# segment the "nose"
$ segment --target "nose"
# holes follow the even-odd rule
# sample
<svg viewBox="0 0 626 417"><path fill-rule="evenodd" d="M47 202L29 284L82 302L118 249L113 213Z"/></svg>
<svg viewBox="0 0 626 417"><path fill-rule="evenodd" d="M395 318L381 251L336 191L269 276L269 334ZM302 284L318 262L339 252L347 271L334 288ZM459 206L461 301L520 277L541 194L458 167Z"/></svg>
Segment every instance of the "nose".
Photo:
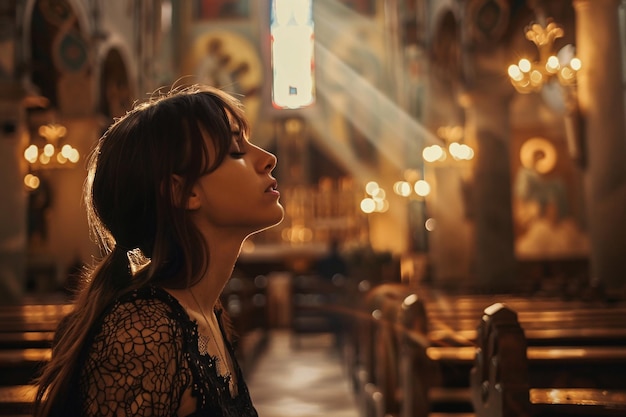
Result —
<svg viewBox="0 0 626 417"><path fill-rule="evenodd" d="M259 147L260 155L259 159L261 168L265 172L271 172L275 168L277 163L277 159L275 155Z"/></svg>
<svg viewBox="0 0 626 417"><path fill-rule="evenodd" d="M269 152L265 151L268 155L268 156L269 157L266 165L266 169L269 173L270 172L275 168L277 163L277 159L275 155Z"/></svg>

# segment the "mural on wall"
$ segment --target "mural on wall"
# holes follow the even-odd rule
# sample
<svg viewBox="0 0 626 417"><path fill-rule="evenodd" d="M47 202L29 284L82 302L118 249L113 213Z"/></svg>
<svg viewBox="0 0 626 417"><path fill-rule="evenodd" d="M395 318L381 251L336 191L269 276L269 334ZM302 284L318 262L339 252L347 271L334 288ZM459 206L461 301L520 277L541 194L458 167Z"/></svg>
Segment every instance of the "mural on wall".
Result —
<svg viewBox="0 0 626 417"><path fill-rule="evenodd" d="M39 89L41 95L49 99L52 106L58 108L66 115L81 115L91 110L90 79L92 67L90 57L90 46L84 31L80 26L76 14L68 2L64 0L39 0L33 9L31 20L31 39L32 81Z"/></svg>
<svg viewBox="0 0 626 417"><path fill-rule="evenodd" d="M242 34L232 31L220 30L207 32L196 40L191 50L187 65L183 68L184 74L193 74L195 82L211 85L228 92L242 100L251 123L254 124L261 105L262 73L262 64L256 47Z"/></svg>
<svg viewBox="0 0 626 417"><path fill-rule="evenodd" d="M568 155L564 145L541 137L533 137L524 141L519 148L519 161L513 184L514 214L516 230L516 253L523 258L559 258L584 257L588 252L588 239L577 219L576 179L571 169L571 162L564 155Z"/></svg>
<svg viewBox="0 0 626 417"><path fill-rule="evenodd" d="M376 10L376 0L340 0L341 3L355 11L367 15L374 15Z"/></svg>
<svg viewBox="0 0 626 417"><path fill-rule="evenodd" d="M100 80L100 112L108 118L112 122L114 118L119 118L132 108L133 96L126 67L119 51L113 49L108 52L106 57L103 62Z"/></svg>
<svg viewBox="0 0 626 417"><path fill-rule="evenodd" d="M200 20L224 19L233 18L247 18L250 13L250 0L194 0L193 7L193 16Z"/></svg>

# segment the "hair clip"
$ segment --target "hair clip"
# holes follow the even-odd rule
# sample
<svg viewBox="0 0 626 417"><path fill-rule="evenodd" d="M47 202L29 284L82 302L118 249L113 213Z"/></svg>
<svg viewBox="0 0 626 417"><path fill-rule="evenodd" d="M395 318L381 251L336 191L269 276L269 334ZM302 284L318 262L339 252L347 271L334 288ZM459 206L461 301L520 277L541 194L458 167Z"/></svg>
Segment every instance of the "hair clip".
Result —
<svg viewBox="0 0 626 417"><path fill-rule="evenodd" d="M150 265L151 259L145 256L140 248L135 248L127 251L127 257L129 261L129 265L131 270L131 273L133 277Z"/></svg>

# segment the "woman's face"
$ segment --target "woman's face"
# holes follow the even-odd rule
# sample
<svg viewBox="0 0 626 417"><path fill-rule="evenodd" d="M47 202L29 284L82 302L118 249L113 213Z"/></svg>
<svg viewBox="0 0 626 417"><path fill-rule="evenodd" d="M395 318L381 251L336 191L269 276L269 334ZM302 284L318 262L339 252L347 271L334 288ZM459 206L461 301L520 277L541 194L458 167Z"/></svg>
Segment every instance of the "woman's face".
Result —
<svg viewBox="0 0 626 417"><path fill-rule="evenodd" d="M194 187L189 207L195 210L194 215L199 228L208 228L209 233L223 230L229 233L236 232L246 236L250 234L277 224L283 219L284 210L279 201L280 194L277 189L277 181L270 175L276 164L276 159L274 155L252 144L251 144L235 126L232 130L232 142L229 153L216 170L200 178Z"/></svg>

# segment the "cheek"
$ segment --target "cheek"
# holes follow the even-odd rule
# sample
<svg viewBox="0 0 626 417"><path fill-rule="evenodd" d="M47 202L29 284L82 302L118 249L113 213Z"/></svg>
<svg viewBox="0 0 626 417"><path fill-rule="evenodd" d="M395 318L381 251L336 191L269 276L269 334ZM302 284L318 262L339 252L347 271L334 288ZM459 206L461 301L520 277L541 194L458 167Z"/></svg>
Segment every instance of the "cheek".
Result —
<svg viewBox="0 0 626 417"><path fill-rule="evenodd" d="M205 198L208 217L220 222L231 222L248 213L253 205L249 188L246 188L246 184L229 181L215 182L211 188L206 190L206 198Z"/></svg>

